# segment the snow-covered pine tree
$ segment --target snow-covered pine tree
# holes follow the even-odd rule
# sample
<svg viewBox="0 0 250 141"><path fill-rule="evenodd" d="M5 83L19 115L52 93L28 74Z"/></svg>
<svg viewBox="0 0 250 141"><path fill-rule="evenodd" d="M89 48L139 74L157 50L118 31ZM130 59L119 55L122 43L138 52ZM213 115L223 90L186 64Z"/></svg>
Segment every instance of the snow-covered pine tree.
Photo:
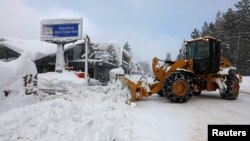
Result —
<svg viewBox="0 0 250 141"><path fill-rule="evenodd" d="M240 72L243 72L243 74L248 75L250 75L250 67L249 69L250 64L250 60L249 56L250 52L250 0L241 0L239 3L238 1L236 5L235 3L236 11L235 10L236 19L236 25L237 23L236 30L236 35L235 35L237 40L236 51L236 55L237 55L235 59L236 65Z"/></svg>
<svg viewBox="0 0 250 141"><path fill-rule="evenodd" d="M200 33L198 29L196 27L191 34L191 38L196 39L194 38L199 38L200 37Z"/></svg>
<svg viewBox="0 0 250 141"><path fill-rule="evenodd" d="M130 52L131 50L131 48L129 44L128 43L127 41L123 47L123 49Z"/></svg>
<svg viewBox="0 0 250 141"><path fill-rule="evenodd" d="M179 53L177 57L177 60L183 58L185 58L186 47L185 44L186 41L184 40L181 47L179 51Z"/></svg>
<svg viewBox="0 0 250 141"><path fill-rule="evenodd" d="M201 37L208 36L209 34L209 26L207 22L205 21L200 34Z"/></svg>
<svg viewBox="0 0 250 141"><path fill-rule="evenodd" d="M223 15L223 31L224 37L223 42L226 44L224 45L223 43L222 49L222 55L228 59L234 64L235 64L236 56L238 54L234 54L236 53L237 39L236 27L237 25L236 20L236 16L234 12L230 7L227 12Z"/></svg>
<svg viewBox="0 0 250 141"><path fill-rule="evenodd" d="M220 39L224 37L223 30L223 17L221 12L219 10L216 15L214 26L215 29L215 33L212 33L215 35L213 37L217 38L221 38Z"/></svg>
<svg viewBox="0 0 250 141"><path fill-rule="evenodd" d="M214 37L216 36L216 31L215 26L213 22L210 22L208 28L209 34L207 35Z"/></svg>

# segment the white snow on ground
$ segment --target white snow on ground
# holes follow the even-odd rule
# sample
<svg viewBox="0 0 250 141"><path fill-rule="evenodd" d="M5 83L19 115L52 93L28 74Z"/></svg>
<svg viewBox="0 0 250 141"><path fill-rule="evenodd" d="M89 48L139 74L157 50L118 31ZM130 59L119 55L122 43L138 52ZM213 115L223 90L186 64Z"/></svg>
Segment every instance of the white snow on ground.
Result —
<svg viewBox="0 0 250 141"><path fill-rule="evenodd" d="M250 76L246 76L244 77L243 78L243 83L240 84L240 92L250 94Z"/></svg>
<svg viewBox="0 0 250 141"><path fill-rule="evenodd" d="M74 73L65 71L61 74L57 73L51 73L39 74L38 81L38 87L44 89L52 89L57 90L53 93L49 94L42 91L38 91L38 96L25 96L20 91L19 95L11 95L0 100L0 141L12 141L19 140L24 141L31 140L48 141L46 140L75 141L81 140L88 141L164 141L166 140L185 141L207 140L207 124L250 124L250 112L249 108L250 94L241 93L236 101L222 100L217 92L203 93L200 96L194 97L184 104L174 104L163 98L156 95L149 97L137 102L136 106L132 106L125 104L129 90L121 88L121 83L111 83L107 86L88 86L87 82L82 79L77 78ZM250 92L246 85L250 83L249 77L243 77L243 83L241 86L246 88L247 92ZM14 100L12 105L5 105L6 101L10 102L10 100ZM18 99L21 104L14 104ZM138 80L138 76L131 78Z"/></svg>

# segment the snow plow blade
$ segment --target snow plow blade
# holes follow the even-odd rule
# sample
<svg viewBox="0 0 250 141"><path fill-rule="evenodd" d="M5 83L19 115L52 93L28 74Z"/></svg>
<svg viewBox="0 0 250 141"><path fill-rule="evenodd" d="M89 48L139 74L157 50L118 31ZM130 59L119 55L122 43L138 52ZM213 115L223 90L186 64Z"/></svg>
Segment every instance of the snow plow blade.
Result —
<svg viewBox="0 0 250 141"><path fill-rule="evenodd" d="M143 98L144 97L145 97L153 95L149 92L147 91L149 90L148 85L147 83L143 83L143 80L141 79L146 79L146 77L141 77L139 81L136 83L131 80L128 78L124 76L117 76L117 77L121 82L123 85L127 85L131 91L131 97L130 102L136 102L134 101L139 100Z"/></svg>

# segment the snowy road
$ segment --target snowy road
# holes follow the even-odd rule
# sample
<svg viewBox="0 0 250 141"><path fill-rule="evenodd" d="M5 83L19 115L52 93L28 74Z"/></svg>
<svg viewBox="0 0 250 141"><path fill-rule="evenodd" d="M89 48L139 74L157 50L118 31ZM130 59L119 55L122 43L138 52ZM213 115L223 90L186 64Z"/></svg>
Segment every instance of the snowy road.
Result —
<svg viewBox="0 0 250 141"><path fill-rule="evenodd" d="M181 140L179 141L188 140L192 141L199 140L207 140L207 124L250 124L250 110L249 106L250 102L250 95L242 93L239 95L238 99L234 101L224 100L221 99L219 93L215 92L209 92L211 93L204 92L199 96L195 96L190 99L187 103L181 104L175 104L170 102L164 98L160 97L156 95L151 97L146 98L142 101L137 102L137 115L139 115L138 120L142 120L141 122L147 124L149 128L154 129L150 131L149 140Z"/></svg>

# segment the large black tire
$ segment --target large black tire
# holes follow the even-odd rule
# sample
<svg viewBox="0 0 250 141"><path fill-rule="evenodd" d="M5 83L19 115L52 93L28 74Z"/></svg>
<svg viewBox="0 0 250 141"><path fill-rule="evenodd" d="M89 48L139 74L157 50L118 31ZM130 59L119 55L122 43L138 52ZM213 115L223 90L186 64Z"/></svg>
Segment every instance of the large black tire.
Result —
<svg viewBox="0 0 250 141"><path fill-rule="evenodd" d="M236 100L239 94L239 82L238 78L234 75L230 75L226 76L226 81L225 83L227 87L225 90L220 92L221 98L229 100Z"/></svg>
<svg viewBox="0 0 250 141"><path fill-rule="evenodd" d="M162 91L163 90L159 90L157 93L160 97L164 97L164 95ZM157 81L159 81L157 77L155 77L154 82Z"/></svg>
<svg viewBox="0 0 250 141"><path fill-rule="evenodd" d="M163 92L164 94L171 102L176 103L181 103L185 102L190 99L193 95L193 80L191 76L186 72L180 71L176 71L178 72L175 72L167 78L165 80L163 84Z"/></svg>

